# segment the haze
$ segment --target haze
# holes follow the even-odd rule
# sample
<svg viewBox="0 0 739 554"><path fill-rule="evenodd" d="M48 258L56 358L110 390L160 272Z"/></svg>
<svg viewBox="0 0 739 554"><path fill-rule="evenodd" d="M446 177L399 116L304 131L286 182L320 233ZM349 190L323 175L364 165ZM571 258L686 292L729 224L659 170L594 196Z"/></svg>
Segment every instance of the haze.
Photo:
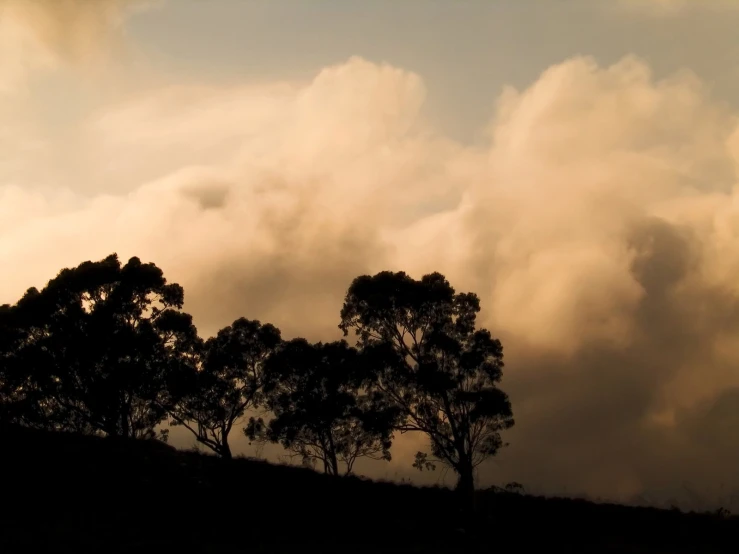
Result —
<svg viewBox="0 0 739 554"><path fill-rule="evenodd" d="M115 252L159 264L169 280L184 285L188 309L204 337L242 316L276 324L287 338L336 339L342 299L353 277L386 269L444 273L458 290L478 292L482 303L481 323L502 340L507 360L502 387L510 394L517 424L505 437L511 445L479 472L481 486L518 481L531 490L654 502L675 498L688 507L731 505L726 496L739 487L739 44L739 1L643 0L331 1L245 0L0 0L0 303L14 303L29 286L42 286L60 269ZM395 442L391 464L368 463L363 474L433 483L445 476L413 473L410 464L422 438L402 437ZM254 454L243 435L235 432L239 452ZM190 437L172 432L175 445L191 447Z"/></svg>

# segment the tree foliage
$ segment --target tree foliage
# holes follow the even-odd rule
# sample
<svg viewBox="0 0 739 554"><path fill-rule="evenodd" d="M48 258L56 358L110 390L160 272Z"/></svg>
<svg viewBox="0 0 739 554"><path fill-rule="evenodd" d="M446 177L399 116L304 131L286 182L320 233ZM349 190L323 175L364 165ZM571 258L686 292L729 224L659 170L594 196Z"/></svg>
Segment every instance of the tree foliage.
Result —
<svg viewBox="0 0 739 554"><path fill-rule="evenodd" d="M34 426L129 437L149 437L166 415L161 403L169 394L169 382L193 360L199 339L191 317L181 311L184 293L180 285L167 283L160 269L153 264L144 264L135 256L122 266L115 253L98 262L85 262L74 268L64 269L41 290L30 288L16 305L2 308L3 326L11 329L10 338L3 340L3 402L5 409L18 423Z"/></svg>
<svg viewBox="0 0 739 554"><path fill-rule="evenodd" d="M265 437L300 456L307 465L319 461L326 473L338 475L343 464L344 473L350 474L357 459L364 457L379 460L390 460L391 431L394 411L360 387L362 378L361 359L357 351L344 341L312 344L304 339L295 339L284 344L268 361L268 377L265 387L267 405L275 416L265 428L263 421L252 418L246 432L253 439L263 431Z"/></svg>
<svg viewBox="0 0 739 554"><path fill-rule="evenodd" d="M480 309L478 297L471 293L457 293L440 273L433 273L414 280L403 272L386 272L358 277L351 283L342 310L340 327L346 336L352 329L358 337L358 344L369 361L371 386L382 394L403 413L404 418L397 428L400 432L419 431L429 436L432 456L458 473L460 489L471 491L474 485L474 469L502 447L501 432L514 424L510 402L506 394L496 386L502 377L503 355L501 343L485 329L475 329L477 313ZM430 468L432 463L423 452L416 457L416 467Z"/></svg>
<svg viewBox="0 0 739 554"><path fill-rule="evenodd" d="M257 408L262 400L262 390L265 379L264 365L269 356L281 342L281 332L272 325L240 318L206 341L200 366L190 373L188 380L182 383L183 389L178 401L172 404L170 411L174 425L182 425L193 433L198 441L225 458L231 458L232 454L228 439L232 430L241 420L247 410Z"/></svg>
<svg viewBox="0 0 739 554"><path fill-rule="evenodd" d="M300 338L284 342L276 326L240 317L205 342L199 337L191 316L183 312L183 287L168 283L159 267L133 257L123 266L114 253L104 259L64 269L42 289L30 288L15 305L0 305L0 422L39 428L137 438L155 437L155 430L165 419L192 432L197 441L226 459L232 456L229 438L249 413L263 409L273 414L266 424L262 417L251 417L244 431L252 439L278 443L309 464L319 463L327 474L352 473L358 458L389 460L393 432L419 431L429 436L430 452L418 452L414 467L432 470L439 461L457 472L461 490L473 490L475 468L503 447L501 432L514 424L509 397L498 388L503 368L503 347L487 330L475 328L480 301L473 293L457 293L442 275L434 272L417 281L402 272L360 276L351 283L341 313L341 330L356 333L357 346L350 346L345 340L314 344Z"/></svg>

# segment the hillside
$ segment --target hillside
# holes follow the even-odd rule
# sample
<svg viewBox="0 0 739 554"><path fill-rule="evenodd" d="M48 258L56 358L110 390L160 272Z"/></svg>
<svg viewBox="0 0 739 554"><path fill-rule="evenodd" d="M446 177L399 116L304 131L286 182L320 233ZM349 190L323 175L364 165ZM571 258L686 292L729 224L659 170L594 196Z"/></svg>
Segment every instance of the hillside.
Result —
<svg viewBox="0 0 739 554"><path fill-rule="evenodd" d="M629 553L736 552L739 519L663 510L602 505L581 501L479 492L475 521L464 521L455 506L455 494L447 489L415 487L350 478L332 478L309 470L242 459L227 462L208 455L180 451L156 441L128 441L14 429L2 432L3 495L0 552L314 552L562 552Z"/></svg>

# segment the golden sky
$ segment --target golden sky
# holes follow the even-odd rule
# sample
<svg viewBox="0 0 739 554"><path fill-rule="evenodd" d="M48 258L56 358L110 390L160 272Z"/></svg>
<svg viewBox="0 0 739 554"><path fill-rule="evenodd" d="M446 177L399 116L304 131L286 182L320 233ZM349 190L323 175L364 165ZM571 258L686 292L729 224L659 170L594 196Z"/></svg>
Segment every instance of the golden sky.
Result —
<svg viewBox="0 0 739 554"><path fill-rule="evenodd" d="M739 1L643 0L537 2L410 2L396 9L387 2L305 3L214 0L0 0L0 302L15 302L28 286L41 286L61 268L116 253L158 263L169 279L185 286L187 308L205 337L241 316L276 323L285 336L327 340L341 337L337 325L344 292L355 275L386 269L444 273L458 290L478 292L482 302L481 323L502 339L507 357L503 386L512 399L517 426L505 436L512 445L479 472L481 484L518 481L532 489L627 498L638 493L680 495L684 483L715 499L721 486L739 488L739 180L739 42L730 30L739 28ZM366 473L376 476L406 475L422 436L398 439L392 464L368 463Z"/></svg>

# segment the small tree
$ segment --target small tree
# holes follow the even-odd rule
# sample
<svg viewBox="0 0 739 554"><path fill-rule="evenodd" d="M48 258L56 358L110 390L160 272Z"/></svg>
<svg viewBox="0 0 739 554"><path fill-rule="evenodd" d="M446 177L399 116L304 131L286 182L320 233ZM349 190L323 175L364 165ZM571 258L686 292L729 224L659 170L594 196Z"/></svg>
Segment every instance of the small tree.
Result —
<svg viewBox="0 0 739 554"><path fill-rule="evenodd" d="M231 325L219 331L216 336L207 340L204 349L201 367L190 374L188 380L182 383L183 388L179 400L169 407L173 425L181 425L193 433L197 441L228 460L232 457L229 441L229 435L235 425L239 424L247 410L258 407L262 398L262 388L265 380L264 363L281 341L280 331L272 325L240 318Z"/></svg>
<svg viewBox="0 0 739 554"><path fill-rule="evenodd" d="M11 412L18 423L34 426L139 438L156 436L154 428L166 416L161 401L169 395L168 387L176 372L189 364L199 340L190 316L180 311L185 297L181 286L167 283L160 269L153 264L144 264L137 258L131 258L124 267L114 254L98 262L85 262L72 269L64 269L41 290L31 288L15 306L3 309L3 319L12 329L10 348L3 357L6 372L4 396L16 407Z"/></svg>
<svg viewBox="0 0 739 554"><path fill-rule="evenodd" d="M300 456L306 466L320 461L325 473L339 476L341 463L345 468L345 474L351 474L356 460L362 457L379 460L390 460L391 431L394 411L360 388L361 379L360 358L357 351L344 341L310 344L304 339L296 339L284 344L268 361L269 378L265 387L267 406L276 415L266 427L262 420L252 418L245 432L250 439L261 436Z"/></svg>
<svg viewBox="0 0 739 554"><path fill-rule="evenodd" d="M386 272L356 278L349 288L341 314L341 328L346 336L351 328L358 337L358 344L368 358L372 370L369 376L370 385L403 413L404 418L397 428L400 432L417 431L425 433L430 439L431 452L436 460L452 468L459 475L458 488L467 494L474 490L474 469L503 445L500 432L514 425L510 403L506 394L496 387L502 376L502 345L484 329L475 330L476 316L480 309L477 295L456 293L444 277L436 272L417 281L402 272ZM429 467L433 463L424 452L416 456L416 468Z"/></svg>

